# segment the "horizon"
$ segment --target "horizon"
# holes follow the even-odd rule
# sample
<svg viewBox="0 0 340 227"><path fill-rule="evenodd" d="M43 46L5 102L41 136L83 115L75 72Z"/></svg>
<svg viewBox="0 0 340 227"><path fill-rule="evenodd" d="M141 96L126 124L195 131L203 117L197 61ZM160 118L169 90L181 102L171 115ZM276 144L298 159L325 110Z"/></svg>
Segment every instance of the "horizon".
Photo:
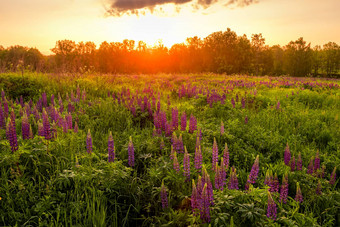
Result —
<svg viewBox="0 0 340 227"><path fill-rule="evenodd" d="M274 0L244 1L226 1L222 0L206 1L176 0L177 4L169 4L169 1L132 1L86 0L81 2L77 0L62 0L58 2L46 2L42 0L24 1L15 0L11 1L5 0L0 9L0 29L3 34L0 38L0 44L5 48L16 45L36 48L44 55L52 54L51 50L58 40L72 40L76 42L91 41L95 43L97 47L103 42L121 42L126 39L144 42L151 47L161 40L164 45L169 48L176 43L185 43L186 38L197 36L202 39L214 32L223 31L229 28L239 36L245 34L249 40L252 34L262 33L267 46L278 45L283 46L301 37L313 47L317 45L323 45L329 42L340 43L339 17L336 9L340 8L340 2L333 0L322 2L314 0L289 1L279 2ZM226 2L233 3L226 6Z"/></svg>

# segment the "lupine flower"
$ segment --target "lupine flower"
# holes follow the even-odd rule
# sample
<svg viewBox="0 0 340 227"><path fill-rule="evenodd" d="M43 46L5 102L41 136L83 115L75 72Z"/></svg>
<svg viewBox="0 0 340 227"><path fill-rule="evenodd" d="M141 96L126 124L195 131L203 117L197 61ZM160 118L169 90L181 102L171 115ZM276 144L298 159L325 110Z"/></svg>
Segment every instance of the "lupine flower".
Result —
<svg viewBox="0 0 340 227"><path fill-rule="evenodd" d="M197 120L191 113L189 124L189 133L193 133L196 129L197 131Z"/></svg>
<svg viewBox="0 0 340 227"><path fill-rule="evenodd" d="M70 113L66 115L67 125L68 125L68 129L72 129L73 127L72 121L72 117L71 113Z"/></svg>
<svg viewBox="0 0 340 227"><path fill-rule="evenodd" d="M314 166L313 165L314 161L314 157L311 157L308 167L307 173L311 175L313 174L314 170Z"/></svg>
<svg viewBox="0 0 340 227"><path fill-rule="evenodd" d="M229 165L229 152L228 147L226 142L225 144L225 148L223 152L223 157L225 168L228 169Z"/></svg>
<svg viewBox="0 0 340 227"><path fill-rule="evenodd" d="M210 203L210 205L213 205L214 204L213 199L213 187L211 182L210 177L205 167L203 167L202 181L202 185L206 183L207 183L207 192Z"/></svg>
<svg viewBox="0 0 340 227"><path fill-rule="evenodd" d="M234 167L231 169L230 176L228 185L228 189L230 190L234 189L238 190L239 189L238 185L238 181L236 173L236 169Z"/></svg>
<svg viewBox="0 0 340 227"><path fill-rule="evenodd" d="M26 113L23 114L22 123L22 136L24 140L29 139L30 129L30 125L28 121L28 118Z"/></svg>
<svg viewBox="0 0 340 227"><path fill-rule="evenodd" d="M181 133L177 141L177 149L176 149L178 153L183 153L184 151L184 146L182 136L182 135Z"/></svg>
<svg viewBox="0 0 340 227"><path fill-rule="evenodd" d="M168 207L168 201L166 189L164 185L164 181L162 181L161 190L161 194L160 192L161 196L162 208L164 209Z"/></svg>
<svg viewBox="0 0 340 227"><path fill-rule="evenodd" d="M92 148L93 150L92 143L92 139L90 131L90 129L88 129L88 135L87 133L86 143L87 151L88 153L92 153Z"/></svg>
<svg viewBox="0 0 340 227"><path fill-rule="evenodd" d="M214 138L213 146L212 151L212 166L214 171L216 172L215 168L216 164L217 162L218 164L218 146L216 140L216 138Z"/></svg>
<svg viewBox="0 0 340 227"><path fill-rule="evenodd" d="M198 136L196 136L196 142L195 149L199 149L198 148L200 145L200 140Z"/></svg>
<svg viewBox="0 0 340 227"><path fill-rule="evenodd" d="M294 155L290 162L290 165L291 171L295 171L296 166L295 157Z"/></svg>
<svg viewBox="0 0 340 227"><path fill-rule="evenodd" d="M42 113L43 120L44 136L46 140L52 139L51 138L50 125L49 121L48 116L45 110L43 110L43 115Z"/></svg>
<svg viewBox="0 0 340 227"><path fill-rule="evenodd" d="M18 150L18 144L17 139L16 128L15 128L12 120L8 120L6 134L7 134L7 138L9 142L11 147L11 151L14 152L17 150Z"/></svg>
<svg viewBox="0 0 340 227"><path fill-rule="evenodd" d="M304 202L303 201L303 198L300 187L299 182L297 182L297 188L296 192L295 201L299 202L300 203Z"/></svg>
<svg viewBox="0 0 340 227"><path fill-rule="evenodd" d="M280 101L278 101L276 107L277 110L281 109L280 108Z"/></svg>
<svg viewBox="0 0 340 227"><path fill-rule="evenodd" d="M187 130L186 129L187 120L186 113L184 112L181 117L181 130L183 131Z"/></svg>
<svg viewBox="0 0 340 227"><path fill-rule="evenodd" d="M276 204L273 199L269 191L268 194L268 198L267 213L267 217L273 219L271 220L276 220L277 214L277 208Z"/></svg>
<svg viewBox="0 0 340 227"><path fill-rule="evenodd" d="M224 133L224 124L222 120L221 123L220 130L222 136Z"/></svg>
<svg viewBox="0 0 340 227"><path fill-rule="evenodd" d="M208 185L209 184L205 183L202 192L200 202L200 218L202 219L203 223L209 223L210 221L210 205L208 193Z"/></svg>
<svg viewBox="0 0 340 227"><path fill-rule="evenodd" d="M0 128L5 128L5 117L2 106L2 104L0 101Z"/></svg>
<svg viewBox="0 0 340 227"><path fill-rule="evenodd" d="M234 98L231 99L231 103L233 107L234 109L235 107L235 102Z"/></svg>
<svg viewBox="0 0 340 227"><path fill-rule="evenodd" d="M108 162L114 162L115 157L114 142L112 134L112 132L110 131L108 139Z"/></svg>
<svg viewBox="0 0 340 227"><path fill-rule="evenodd" d="M172 111L172 128L175 130L179 129L178 128L178 110L177 108L173 108Z"/></svg>
<svg viewBox="0 0 340 227"><path fill-rule="evenodd" d="M319 150L317 150L317 151L314 162L314 172L318 172L317 171L320 167L320 163Z"/></svg>
<svg viewBox="0 0 340 227"><path fill-rule="evenodd" d="M130 167L134 166L135 164L134 150L134 146L132 141L132 137L130 136L128 147L128 163Z"/></svg>
<svg viewBox="0 0 340 227"><path fill-rule="evenodd" d="M186 179L189 180L190 180L190 157L188 152L185 146L185 151L183 161L184 176L186 176Z"/></svg>
<svg viewBox="0 0 340 227"><path fill-rule="evenodd" d="M55 122L53 120L51 127L50 134L52 140L53 137L53 139L57 138L57 126Z"/></svg>
<svg viewBox="0 0 340 227"><path fill-rule="evenodd" d="M302 169L302 162L301 153L299 153L298 158L296 169L299 171L303 170Z"/></svg>
<svg viewBox="0 0 340 227"><path fill-rule="evenodd" d="M252 184L254 184L255 183L258 176L259 168L259 156L258 154L253 165L251 171L249 175L248 182Z"/></svg>
<svg viewBox="0 0 340 227"><path fill-rule="evenodd" d="M31 125L30 124L29 135L29 139L33 139L34 137Z"/></svg>
<svg viewBox="0 0 340 227"><path fill-rule="evenodd" d="M334 185L336 181L336 168L335 166L331 174L329 183L332 185Z"/></svg>
<svg viewBox="0 0 340 227"><path fill-rule="evenodd" d="M195 169L199 172L201 172L203 158L201 150L201 146L200 145L197 149L196 147L195 156L194 162L195 164Z"/></svg>
<svg viewBox="0 0 340 227"><path fill-rule="evenodd" d="M176 170L177 173L181 172L180 171L179 163L177 158L177 154L175 150L173 158L173 169Z"/></svg>
<svg viewBox="0 0 340 227"><path fill-rule="evenodd" d="M13 125L14 125L14 128L16 128L15 117L14 109L12 109L10 117L11 120Z"/></svg>
<svg viewBox="0 0 340 227"><path fill-rule="evenodd" d="M287 202L288 192L288 175L287 173L283 176L282 183L280 193L280 202L286 203Z"/></svg>
<svg viewBox="0 0 340 227"><path fill-rule="evenodd" d="M284 161L285 165L287 165L288 167L291 157L291 153L290 152L288 143L287 143L284 154Z"/></svg>
<svg viewBox="0 0 340 227"><path fill-rule="evenodd" d="M248 116L246 114L245 119L245 124L249 123L248 122Z"/></svg>
<svg viewBox="0 0 340 227"><path fill-rule="evenodd" d="M199 209L200 203L199 199L200 200L199 196L195 183L194 179L192 179L192 188L191 201L191 205L192 211L194 215L195 216L196 216Z"/></svg>
<svg viewBox="0 0 340 227"><path fill-rule="evenodd" d="M78 129L79 130L77 122L75 122L74 129L74 133L78 133Z"/></svg>
<svg viewBox="0 0 340 227"><path fill-rule="evenodd" d="M220 173L221 183L220 187L222 191L223 190L225 185L226 185L226 168L225 163L223 157L221 159Z"/></svg>
<svg viewBox="0 0 340 227"><path fill-rule="evenodd" d="M269 186L271 181L271 179L270 174L268 169L266 172L264 183L264 184Z"/></svg>
<svg viewBox="0 0 340 227"><path fill-rule="evenodd" d="M249 191L249 190L251 183L249 183L249 175L246 183L245 186L245 191Z"/></svg>
<svg viewBox="0 0 340 227"><path fill-rule="evenodd" d="M243 110L245 107L245 105L246 101L244 97L242 97L241 102Z"/></svg>
<svg viewBox="0 0 340 227"><path fill-rule="evenodd" d="M318 184L316 190L316 194L319 195L321 195L322 191L322 188L320 180L319 179Z"/></svg>
<svg viewBox="0 0 340 227"><path fill-rule="evenodd" d="M38 136L44 137L44 130L43 125L39 120L38 125Z"/></svg>
<svg viewBox="0 0 340 227"><path fill-rule="evenodd" d="M174 156L175 151L172 144L171 147L170 158L171 160L175 157Z"/></svg>
<svg viewBox="0 0 340 227"><path fill-rule="evenodd" d="M279 185L280 187L279 182L276 172L275 175L272 179L272 180L269 186L270 186L270 190L268 191L273 192L279 192Z"/></svg>
<svg viewBox="0 0 340 227"><path fill-rule="evenodd" d="M175 132L173 132L171 139L172 145L175 150L177 150L177 146L178 140L177 136Z"/></svg>
<svg viewBox="0 0 340 227"><path fill-rule="evenodd" d="M216 163L215 168L216 171L215 176L215 189L220 189L221 184L220 169L218 165L218 163Z"/></svg>
<svg viewBox="0 0 340 227"><path fill-rule="evenodd" d="M5 118L7 118L9 113L9 109L8 102L6 98L4 98L3 102L4 114Z"/></svg>

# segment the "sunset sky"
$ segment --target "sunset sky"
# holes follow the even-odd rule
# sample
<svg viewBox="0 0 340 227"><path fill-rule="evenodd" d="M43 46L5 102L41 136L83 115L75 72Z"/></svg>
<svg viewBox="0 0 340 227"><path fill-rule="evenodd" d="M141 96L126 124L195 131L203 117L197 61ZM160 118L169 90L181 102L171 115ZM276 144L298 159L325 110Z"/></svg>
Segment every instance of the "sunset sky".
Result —
<svg viewBox="0 0 340 227"><path fill-rule="evenodd" d="M313 45L322 45L330 41L340 44L340 0L215 0L82 0L0 0L0 45L7 47L15 44L31 47L36 47L44 54L50 54L57 40L70 39L76 41L93 41L99 46L101 42L106 41L110 42L121 41L125 39L142 40L153 46L160 38L168 48L175 43L185 42L186 37L198 36L202 38L216 31L224 31L229 27L239 35L245 34L250 38L253 33L262 33L269 45L279 44L284 45L291 41L302 37Z"/></svg>

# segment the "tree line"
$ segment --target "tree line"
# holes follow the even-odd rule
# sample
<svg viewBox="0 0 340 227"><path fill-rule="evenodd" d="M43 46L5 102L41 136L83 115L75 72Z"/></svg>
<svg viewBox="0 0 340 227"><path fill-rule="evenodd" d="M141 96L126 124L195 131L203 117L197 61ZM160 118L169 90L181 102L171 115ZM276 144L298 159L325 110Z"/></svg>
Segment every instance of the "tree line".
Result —
<svg viewBox="0 0 340 227"><path fill-rule="evenodd" d="M19 46L12 46L5 49L0 44L0 71L16 71L20 66L33 71L52 72L84 72L89 71L105 73L190 73L209 72L233 74L268 75L314 76L340 77L340 46L334 42L330 42L322 46L318 45L312 48L302 37L283 46L277 45L272 46L266 45L265 40L261 33L252 35L251 40L245 35L239 36L228 28L226 31L215 32L202 39L197 37L187 38L185 43L174 44L171 48L165 47L161 42L151 47L142 41L126 40L122 42L102 42L98 48L93 42L81 42L77 43L71 40L57 40L55 47L51 49L54 55L46 56L42 55L38 49Z"/></svg>

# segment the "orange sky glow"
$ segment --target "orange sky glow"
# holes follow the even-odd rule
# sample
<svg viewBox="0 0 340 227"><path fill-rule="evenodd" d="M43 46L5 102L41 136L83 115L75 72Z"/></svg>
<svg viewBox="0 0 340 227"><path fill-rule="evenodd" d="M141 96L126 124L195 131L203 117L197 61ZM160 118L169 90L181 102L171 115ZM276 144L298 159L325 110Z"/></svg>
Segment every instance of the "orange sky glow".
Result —
<svg viewBox="0 0 340 227"><path fill-rule="evenodd" d="M330 41L340 44L340 18L339 14L340 0L259 0L255 1L249 0L176 0L185 3L176 5L164 0L150 2L166 3L156 5L151 11L145 7L134 11L122 11L120 15L108 15L107 10L114 8L116 0L56 0L52 1L42 0L0 0L0 45L7 47L13 45L19 45L38 48L44 54L51 54L50 49L54 47L57 40L69 39L77 42L82 41L93 41L99 46L102 41L115 42L130 39L137 41L141 40L150 45L154 45L160 40L168 47L176 43L183 43L187 37L197 36L203 38L216 31L224 31L229 27L239 35L246 34L249 39L254 33L262 33L268 45L285 45L290 41L302 37L313 45L322 45ZM213 4L196 7L192 4L199 2L210 2ZM125 0L129 3L135 0ZM235 2L226 6L228 2ZM252 3L247 5L242 3Z"/></svg>

